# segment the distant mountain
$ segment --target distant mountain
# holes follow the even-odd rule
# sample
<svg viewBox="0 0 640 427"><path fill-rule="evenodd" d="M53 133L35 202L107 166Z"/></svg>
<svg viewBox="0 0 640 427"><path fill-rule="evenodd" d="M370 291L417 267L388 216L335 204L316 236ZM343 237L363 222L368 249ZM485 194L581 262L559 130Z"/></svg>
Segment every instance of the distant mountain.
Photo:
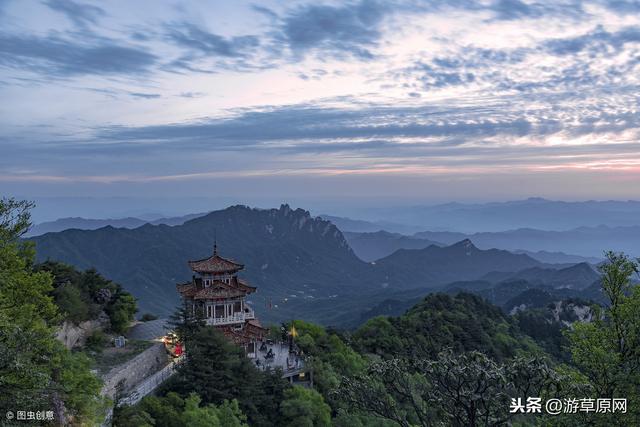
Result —
<svg viewBox="0 0 640 427"><path fill-rule="evenodd" d="M111 279L122 284L139 299L141 310L167 316L179 301L174 284L191 279L191 272L186 264L188 260L199 259L209 255L216 235L220 252L225 256L236 259L246 265L244 277L259 287L256 299L264 306L259 295L269 296L277 301L324 297L338 293L343 294L346 289L365 282L371 278L369 266L357 258L338 229L328 221L310 217L309 213L300 209L293 210L284 204L280 209L263 210L237 206L214 212L173 227L147 224L134 229L106 227L95 230L68 230L35 237L38 260L55 259L83 268L93 267Z"/></svg>
<svg viewBox="0 0 640 427"><path fill-rule="evenodd" d="M141 219L132 217L117 219L90 219L78 217L70 217L68 218L61 218L54 221L44 222L33 226L26 235L27 237L40 235L51 232L57 232L69 229L91 230L101 228L107 226L111 226L115 228L135 228L148 223Z"/></svg>
<svg viewBox="0 0 640 427"><path fill-rule="evenodd" d="M537 267L530 268L516 272L492 272L480 278L482 280L494 283L510 280L524 280L532 284L549 286L553 288L561 288L582 289L591 285L601 277L588 263L580 263L561 269L556 269Z"/></svg>
<svg viewBox="0 0 640 427"><path fill-rule="evenodd" d="M254 209L244 206L235 206L199 217L175 226L146 224L134 229L107 227L94 230L71 229L57 233L53 232L31 238L36 244L38 260L55 259L83 269L94 267L103 275L121 284L138 298L141 312L150 312L163 316L172 312L178 302L174 284L188 280L192 276L186 261L202 258L210 254L215 235L221 254L246 264L242 277L259 287L253 299L254 307L265 322L299 318L337 326L355 322L367 311L388 300L396 300L400 304L390 303L386 307L404 307L402 301L413 301L450 282L472 281L495 271L507 274L534 268L547 269L551 267L526 255L495 249L481 250L467 239L445 247L433 245L418 249L401 249L372 263L365 262L358 258L339 229L328 221L313 217L306 211L284 205L277 209ZM516 295L507 290L507 299Z"/></svg>
<svg viewBox="0 0 640 427"><path fill-rule="evenodd" d="M585 226L596 227L602 224L612 227L629 226L640 226L640 201L591 201L575 202L553 201L540 198L530 198L525 200L476 204L451 203L432 206L388 207L369 210L367 220L381 220L420 227L433 230L454 230L464 232L473 232L477 230L492 231L501 231L522 228L529 228L561 231ZM438 242L443 239L433 238Z"/></svg>
<svg viewBox="0 0 640 427"><path fill-rule="evenodd" d="M201 217L207 214L206 212L202 213L188 214L183 216L171 217L164 217L150 221L148 223L155 225L167 225L172 226L177 225L181 225L190 220Z"/></svg>
<svg viewBox="0 0 640 427"><path fill-rule="evenodd" d="M398 233L409 234L415 233L421 231L420 227L411 226L384 221L375 221L373 222L323 214L319 216L319 217L332 222L334 224L343 232L371 232L386 231Z"/></svg>
<svg viewBox="0 0 640 427"><path fill-rule="evenodd" d="M376 231L378 232L365 233L343 232L344 235L349 244L359 258L367 262L374 261L389 255L400 249L422 249L431 245L444 246L442 243L436 242L430 240L411 237L396 233L392 233L385 231Z"/></svg>
<svg viewBox="0 0 640 427"><path fill-rule="evenodd" d="M520 249L521 250L514 250L511 252L526 254L541 262L551 264L566 264L587 263L597 265L603 261L603 257L585 257L577 255L567 254L563 252L539 251L534 252Z"/></svg>
<svg viewBox="0 0 640 427"><path fill-rule="evenodd" d="M492 271L516 271L532 267L541 266L541 263L526 255L520 254L514 254L507 251L495 249L483 250L478 249L470 240L466 239L445 248L433 245L423 249L401 249L390 255L375 262L377 274L384 282L385 287L396 289L404 289L422 287L434 287L458 280L469 280L478 278Z"/></svg>
<svg viewBox="0 0 640 427"><path fill-rule="evenodd" d="M497 248L506 249L501 246L491 246L492 239L486 239L486 233L480 233L468 235L463 233L449 232L419 232L409 236L398 233L391 233L387 231L365 232L356 232L346 231L339 226L353 250L360 258L366 261L373 261L391 254L399 249L421 249L433 244L440 246L446 246L468 238L475 242L476 237L483 243L476 246L485 249ZM549 264L572 264L585 262L595 264L601 262L602 258L592 257L586 257L558 252L541 251L535 252L521 249L511 250L513 253L525 254L538 261ZM499 244L504 242L495 241Z"/></svg>
<svg viewBox="0 0 640 427"><path fill-rule="evenodd" d="M469 238L480 248L499 248L511 251L551 251L556 252L560 251L566 254L573 254L583 257L592 257L601 258L605 250L623 251L633 256L640 256L640 247L637 242L640 241L640 226L611 227L607 226L599 226L595 227L581 227L566 231L548 231L526 228L500 232L482 232L470 234L439 232L422 232L414 234L413 237L433 240L448 244L455 242L462 238ZM562 262L561 257L557 262Z"/></svg>
<svg viewBox="0 0 640 427"><path fill-rule="evenodd" d="M198 214L193 214L177 217L161 218L150 220L133 217L114 219L91 219L79 217L60 218L54 221L44 222L33 226L26 235L26 237L38 236L50 232L57 232L69 229L89 230L93 230L108 226L116 228L126 228L131 229L136 228L148 223L155 224L180 225L189 220L205 215L203 212Z"/></svg>

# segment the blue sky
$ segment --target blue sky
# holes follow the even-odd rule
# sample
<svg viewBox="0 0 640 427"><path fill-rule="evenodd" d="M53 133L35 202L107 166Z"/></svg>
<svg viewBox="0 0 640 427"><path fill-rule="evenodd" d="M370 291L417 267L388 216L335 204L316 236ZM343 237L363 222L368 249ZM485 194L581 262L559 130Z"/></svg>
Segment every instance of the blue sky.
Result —
<svg viewBox="0 0 640 427"><path fill-rule="evenodd" d="M640 67L640 1L580 1L460 0L444 2L412 0L335 2L141 1L0 0L0 192L29 197L82 196L105 197L200 197L266 203L292 199L394 201L497 200L541 196L559 199L640 199L639 91Z"/></svg>

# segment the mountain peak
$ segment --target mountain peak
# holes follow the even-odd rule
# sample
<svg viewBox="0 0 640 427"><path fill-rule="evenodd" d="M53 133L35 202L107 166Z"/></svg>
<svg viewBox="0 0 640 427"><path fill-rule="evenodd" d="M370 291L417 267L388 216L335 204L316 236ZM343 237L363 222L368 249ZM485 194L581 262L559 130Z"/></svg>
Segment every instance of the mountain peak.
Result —
<svg viewBox="0 0 640 427"><path fill-rule="evenodd" d="M466 238L450 246L455 247L463 248L468 250L477 249L477 248L470 239Z"/></svg>

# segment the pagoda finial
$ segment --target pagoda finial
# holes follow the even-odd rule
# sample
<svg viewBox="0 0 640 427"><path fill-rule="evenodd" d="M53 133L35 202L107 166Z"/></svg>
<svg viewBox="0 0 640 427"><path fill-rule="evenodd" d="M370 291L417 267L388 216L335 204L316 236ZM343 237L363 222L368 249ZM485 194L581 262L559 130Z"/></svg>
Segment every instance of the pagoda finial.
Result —
<svg viewBox="0 0 640 427"><path fill-rule="evenodd" d="M217 231L218 230L214 229L214 241L213 256L216 256L217 254Z"/></svg>

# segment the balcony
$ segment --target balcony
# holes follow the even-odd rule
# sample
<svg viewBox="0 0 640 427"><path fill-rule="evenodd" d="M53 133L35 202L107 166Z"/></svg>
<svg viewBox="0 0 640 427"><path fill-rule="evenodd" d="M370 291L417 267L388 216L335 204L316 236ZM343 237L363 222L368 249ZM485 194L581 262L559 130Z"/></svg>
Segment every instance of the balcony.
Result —
<svg viewBox="0 0 640 427"><path fill-rule="evenodd" d="M253 310L246 308L244 312L234 313L232 316L215 318L213 317L206 318L207 325L212 325L216 326L223 325L227 325L239 323L243 323L247 320L255 319L255 314Z"/></svg>

